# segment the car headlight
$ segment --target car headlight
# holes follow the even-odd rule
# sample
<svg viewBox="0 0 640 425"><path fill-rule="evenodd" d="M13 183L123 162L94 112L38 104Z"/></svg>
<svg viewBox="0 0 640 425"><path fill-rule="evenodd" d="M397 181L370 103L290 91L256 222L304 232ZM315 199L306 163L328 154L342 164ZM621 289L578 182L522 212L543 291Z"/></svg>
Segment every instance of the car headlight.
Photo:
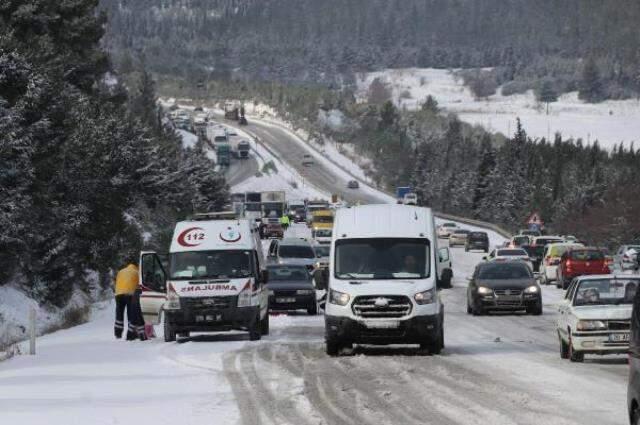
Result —
<svg viewBox="0 0 640 425"><path fill-rule="evenodd" d="M478 294L485 295L493 294L493 290L487 287L480 286L477 290Z"/></svg>
<svg viewBox="0 0 640 425"><path fill-rule="evenodd" d="M532 285L528 287L527 287L524 292L528 294L534 294L539 292L539 287L536 285Z"/></svg>
<svg viewBox="0 0 640 425"><path fill-rule="evenodd" d="M297 290L296 293L298 295L309 295L314 293L314 290Z"/></svg>
<svg viewBox="0 0 640 425"><path fill-rule="evenodd" d="M414 294L414 298L417 304L422 305L434 303L436 295L435 288L432 288L432 289Z"/></svg>
<svg viewBox="0 0 640 425"><path fill-rule="evenodd" d="M331 290L330 293L329 302L332 304L343 306L347 305L350 299L350 297L348 294L333 290Z"/></svg>
<svg viewBox="0 0 640 425"><path fill-rule="evenodd" d="M603 321L595 320L589 321L591 320L582 320L577 322L577 330L582 331L586 331L605 330L607 329L607 325Z"/></svg>

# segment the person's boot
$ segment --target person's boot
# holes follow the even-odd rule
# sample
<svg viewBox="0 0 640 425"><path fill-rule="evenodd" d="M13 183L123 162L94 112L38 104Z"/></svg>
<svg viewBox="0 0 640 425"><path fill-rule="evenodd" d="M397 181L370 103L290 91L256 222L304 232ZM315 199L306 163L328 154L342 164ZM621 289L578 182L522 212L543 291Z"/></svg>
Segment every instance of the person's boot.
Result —
<svg viewBox="0 0 640 425"><path fill-rule="evenodd" d="M137 335L136 332L130 329L127 332L126 340L128 341L132 341L137 339Z"/></svg>
<svg viewBox="0 0 640 425"><path fill-rule="evenodd" d="M123 330L118 328L114 329L114 334L116 339L121 339L122 337Z"/></svg>

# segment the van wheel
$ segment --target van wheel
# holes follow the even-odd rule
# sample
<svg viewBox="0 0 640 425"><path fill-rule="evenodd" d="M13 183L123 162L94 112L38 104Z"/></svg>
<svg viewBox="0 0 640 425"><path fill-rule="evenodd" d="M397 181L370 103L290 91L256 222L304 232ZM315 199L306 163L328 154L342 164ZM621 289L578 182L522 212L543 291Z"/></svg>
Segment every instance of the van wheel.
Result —
<svg viewBox="0 0 640 425"><path fill-rule="evenodd" d="M326 337L325 344L326 354L333 357L338 356L341 348L342 346L340 342L337 338L328 337L327 339Z"/></svg>
<svg viewBox="0 0 640 425"><path fill-rule="evenodd" d="M270 330L269 319L269 315L267 311L264 318L260 321L261 334L264 335L269 335Z"/></svg>
<svg viewBox="0 0 640 425"><path fill-rule="evenodd" d="M255 320L250 326L248 330L249 332L249 337L250 341L256 341L261 339L261 322L258 313L258 316Z"/></svg>
<svg viewBox="0 0 640 425"><path fill-rule="evenodd" d="M567 343L565 343L561 336L559 332L558 331L558 336L560 348L560 358L563 359L568 359L569 357L569 348Z"/></svg>
<svg viewBox="0 0 640 425"><path fill-rule="evenodd" d="M470 306L468 300L467 303L467 314L471 314L472 312L472 307Z"/></svg>
<svg viewBox="0 0 640 425"><path fill-rule="evenodd" d="M436 355L440 354L444 345L443 329L439 329L438 336L434 339L428 339L424 342L420 344L420 349L428 351L429 354Z"/></svg>
<svg viewBox="0 0 640 425"><path fill-rule="evenodd" d="M176 330L172 323L171 322L168 316L165 315L164 322L164 341L167 342L175 342L176 340Z"/></svg>
<svg viewBox="0 0 640 425"><path fill-rule="evenodd" d="M534 306L531 306L526 309L527 314L534 315L539 316L537 315L542 315L543 311L542 301L538 301Z"/></svg>

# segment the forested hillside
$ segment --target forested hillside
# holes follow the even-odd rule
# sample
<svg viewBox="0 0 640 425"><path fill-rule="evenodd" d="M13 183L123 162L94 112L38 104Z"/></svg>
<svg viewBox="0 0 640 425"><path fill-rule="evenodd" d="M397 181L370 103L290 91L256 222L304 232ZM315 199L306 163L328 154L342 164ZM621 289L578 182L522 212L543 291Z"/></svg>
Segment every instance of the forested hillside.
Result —
<svg viewBox="0 0 640 425"><path fill-rule="evenodd" d="M185 77L193 82L232 77L284 81L351 82L354 72L391 67L499 67L494 77L498 84L511 83L511 91L523 91L536 85L542 77L548 77L559 92L578 89L585 58L593 58L602 86L594 99L626 97L638 92L640 85L640 3L633 1L595 0L292 0L101 0L102 5L110 17L106 45L118 55L118 62L130 63L130 57L143 56L155 72Z"/></svg>
<svg viewBox="0 0 640 425"><path fill-rule="evenodd" d="M111 72L109 56L98 46L103 35L104 16L96 14L97 0L5 0L0 5L0 228L0 285L11 283L20 286L37 300L62 306L76 289L88 290L90 284L110 284L110 272L121 265L125 254L138 252L141 247L164 247L162 238L177 217L182 217L194 211L219 208L225 200L227 189L223 178L213 171L213 165L201 152L184 150L176 134L162 125L157 111L153 82L143 69L133 73L135 84L125 88Z"/></svg>

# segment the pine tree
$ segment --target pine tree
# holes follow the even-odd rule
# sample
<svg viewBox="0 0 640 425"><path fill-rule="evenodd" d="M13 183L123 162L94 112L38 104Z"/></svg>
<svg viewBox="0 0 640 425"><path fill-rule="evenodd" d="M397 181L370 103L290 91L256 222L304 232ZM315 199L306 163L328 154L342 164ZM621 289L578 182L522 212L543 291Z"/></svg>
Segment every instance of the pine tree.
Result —
<svg viewBox="0 0 640 425"><path fill-rule="evenodd" d="M545 103L546 107L546 114L549 115L549 103L557 102L558 98L558 95L554 87L552 82L548 80L544 80L539 88L537 92L537 100L540 102Z"/></svg>
<svg viewBox="0 0 640 425"><path fill-rule="evenodd" d="M495 152L491 143L491 139L489 135L485 134L482 139L481 144L480 162L477 171L476 185L473 196L472 209L475 216L478 216L478 210L481 206L486 193L489 181L488 180L496 165L495 160Z"/></svg>
<svg viewBox="0 0 640 425"><path fill-rule="evenodd" d="M582 75L580 83L579 98L587 102L593 103L601 101L604 97L602 88L602 84L599 70L594 58L590 56L586 61L583 68Z"/></svg>

